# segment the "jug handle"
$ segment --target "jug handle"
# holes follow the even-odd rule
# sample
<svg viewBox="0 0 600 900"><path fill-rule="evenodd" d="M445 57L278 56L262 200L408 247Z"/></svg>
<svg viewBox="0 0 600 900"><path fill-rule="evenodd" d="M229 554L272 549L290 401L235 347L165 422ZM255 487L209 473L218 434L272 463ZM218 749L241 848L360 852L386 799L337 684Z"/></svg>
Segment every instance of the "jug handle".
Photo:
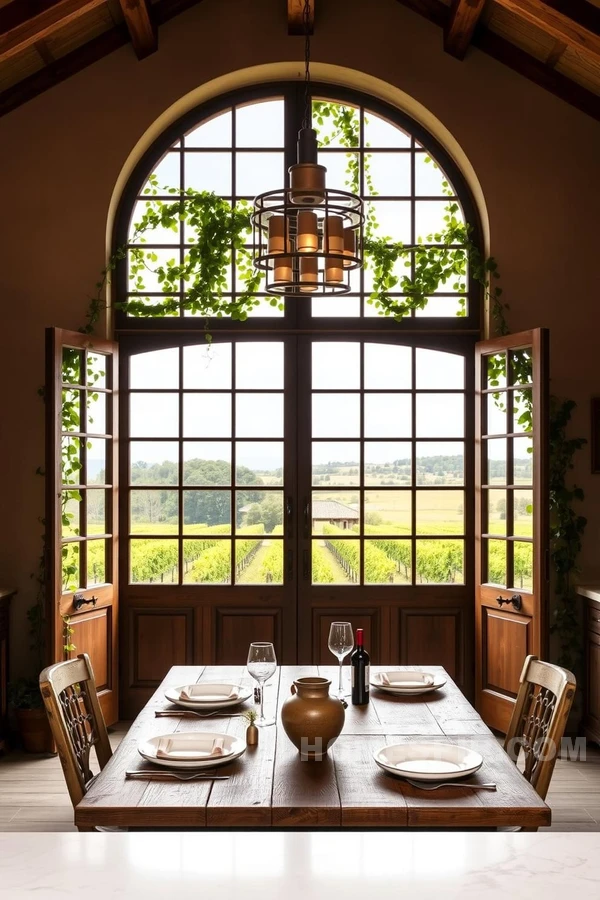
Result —
<svg viewBox="0 0 600 900"><path fill-rule="evenodd" d="M291 690L291 694L294 695L298 692L294 683L292 683L290 690Z"/></svg>

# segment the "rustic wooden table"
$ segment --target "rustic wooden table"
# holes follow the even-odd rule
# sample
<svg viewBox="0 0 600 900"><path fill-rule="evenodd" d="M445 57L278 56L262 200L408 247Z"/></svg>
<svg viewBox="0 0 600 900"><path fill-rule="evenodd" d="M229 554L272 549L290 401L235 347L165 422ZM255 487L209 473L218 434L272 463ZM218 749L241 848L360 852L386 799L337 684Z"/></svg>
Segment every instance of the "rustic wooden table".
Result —
<svg viewBox="0 0 600 900"><path fill-rule="evenodd" d="M373 690L368 707L348 707L343 731L324 762L302 761L280 725L280 709L296 676L321 674L331 678L335 686L336 669L332 667L281 667L265 689L266 713L276 714L277 725L261 729L258 747L249 748L240 759L219 769L219 773L232 775L228 781L185 783L125 779L125 771L149 767L136 751L140 742L154 735L197 730L229 732L243 736L247 722L241 718L215 716L204 721L177 717L155 718L155 710L171 707L163 695L166 686L229 679L249 679L244 667L174 667L131 727L113 757L75 810L75 823L82 827L115 825L144 828L360 828L486 828L502 826L536 827L550 824L550 810L521 775L483 721L450 678L442 689L420 698L396 698ZM449 741L474 747L485 757L481 770L469 780L495 781L497 792L448 788L427 793L379 770L372 757L373 751L386 744L425 740Z"/></svg>

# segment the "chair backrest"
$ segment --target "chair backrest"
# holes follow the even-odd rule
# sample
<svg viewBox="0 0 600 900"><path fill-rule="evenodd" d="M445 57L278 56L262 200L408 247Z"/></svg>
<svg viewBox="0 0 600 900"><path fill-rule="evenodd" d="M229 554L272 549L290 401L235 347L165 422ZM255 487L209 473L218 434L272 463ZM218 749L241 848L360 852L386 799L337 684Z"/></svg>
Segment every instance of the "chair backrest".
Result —
<svg viewBox="0 0 600 900"><path fill-rule="evenodd" d="M43 670L39 679L41 692L72 802L74 806L80 802L94 776L90 766L91 750L95 748L100 769L104 768L112 753L104 718L99 704L93 671L87 654L81 654L75 659L55 664Z"/></svg>
<svg viewBox="0 0 600 900"><path fill-rule="evenodd" d="M520 687L508 731L505 739L504 748L516 764L522 762L524 775L543 800L546 796L575 694L576 684L575 676L568 670L540 660L531 654L526 658L520 680Z"/></svg>

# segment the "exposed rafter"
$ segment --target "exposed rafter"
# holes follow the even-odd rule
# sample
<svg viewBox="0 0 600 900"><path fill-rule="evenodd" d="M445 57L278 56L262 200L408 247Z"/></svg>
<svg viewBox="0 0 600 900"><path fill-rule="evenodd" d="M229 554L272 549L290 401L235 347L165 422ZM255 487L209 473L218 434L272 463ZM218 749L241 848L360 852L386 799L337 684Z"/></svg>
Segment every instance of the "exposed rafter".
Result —
<svg viewBox="0 0 600 900"><path fill-rule="evenodd" d="M459 59L463 59L471 42L475 29L483 11L486 0L453 0L448 20L444 29L444 47L446 51Z"/></svg>
<svg viewBox="0 0 600 900"><path fill-rule="evenodd" d="M138 59L143 59L157 50L158 45L156 25L154 21L151 7L148 0L119 0L120 4L133 47Z"/></svg>
<svg viewBox="0 0 600 900"><path fill-rule="evenodd" d="M496 4L512 12L524 20L540 28L547 34L581 54L598 61L600 57L600 28L593 28L593 19L587 12L583 21L576 18L578 4L575 2L567 7L569 11L568 15L562 12L559 3L553 5L542 0L495 0ZM595 8L590 7L593 14ZM600 15L595 18L600 20Z"/></svg>
<svg viewBox="0 0 600 900"><path fill-rule="evenodd" d="M305 34L304 14L305 0L287 0L288 34L293 35L301 35ZM315 0L309 0L310 4L310 32L312 35L314 24Z"/></svg>
<svg viewBox="0 0 600 900"><path fill-rule="evenodd" d="M44 0L40 3L22 2L11 4L0 11L4 14L0 17L0 62L51 36L56 30L73 21L97 7L104 6L106 0L57 0L50 2Z"/></svg>

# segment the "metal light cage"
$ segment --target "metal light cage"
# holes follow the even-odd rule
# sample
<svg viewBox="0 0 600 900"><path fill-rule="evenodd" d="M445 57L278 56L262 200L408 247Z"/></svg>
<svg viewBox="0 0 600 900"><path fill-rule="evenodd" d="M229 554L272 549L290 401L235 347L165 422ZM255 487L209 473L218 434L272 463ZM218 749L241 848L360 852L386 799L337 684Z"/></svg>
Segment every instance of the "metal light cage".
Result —
<svg viewBox="0 0 600 900"><path fill-rule="evenodd" d="M317 189L291 187L263 193L255 197L253 219L254 266L266 273L266 293L304 296L347 294L350 290L350 271L362 266L363 229L364 221L363 203L359 197L349 192L326 188L324 184ZM316 229L308 233L315 238L315 249L299 249L299 216L307 212L315 216ZM273 217L279 217L277 241L269 238ZM334 218L337 232L341 229L342 236L331 234Z"/></svg>

